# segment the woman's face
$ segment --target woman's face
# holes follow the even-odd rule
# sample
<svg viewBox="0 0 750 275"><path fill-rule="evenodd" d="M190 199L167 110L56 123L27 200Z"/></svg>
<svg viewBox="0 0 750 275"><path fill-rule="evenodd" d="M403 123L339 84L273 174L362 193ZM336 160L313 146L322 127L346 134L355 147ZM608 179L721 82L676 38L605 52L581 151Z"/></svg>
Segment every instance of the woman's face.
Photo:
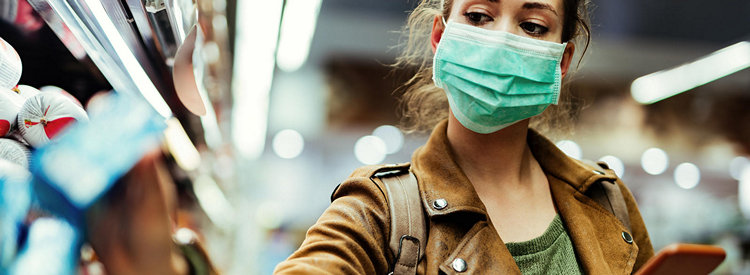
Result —
<svg viewBox="0 0 750 275"><path fill-rule="evenodd" d="M561 38L563 30L563 11L562 0L454 0L448 20L452 20L461 23L475 26L490 30L503 31L521 36L561 43Z"/></svg>
<svg viewBox="0 0 750 275"><path fill-rule="evenodd" d="M564 17L563 0L454 0L448 20L453 20L459 23L471 25L490 30L509 32L516 35L554 42L561 43L562 37ZM434 20L431 38L432 49L435 53L445 27L440 16L436 16ZM560 64L563 79L567 74L575 48L574 43L568 42Z"/></svg>

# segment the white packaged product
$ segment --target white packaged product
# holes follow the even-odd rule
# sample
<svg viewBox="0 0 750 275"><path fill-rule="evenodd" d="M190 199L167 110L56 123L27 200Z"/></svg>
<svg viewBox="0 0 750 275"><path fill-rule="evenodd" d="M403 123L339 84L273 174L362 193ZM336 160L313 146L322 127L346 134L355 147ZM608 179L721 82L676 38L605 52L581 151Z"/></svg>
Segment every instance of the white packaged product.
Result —
<svg viewBox="0 0 750 275"><path fill-rule="evenodd" d="M18 114L25 101L24 98L17 93L9 89L0 87L0 137L7 136L14 128L16 124Z"/></svg>
<svg viewBox="0 0 750 275"><path fill-rule="evenodd" d="M22 67L21 59L13 47L0 37L0 87L10 89L16 86L21 77Z"/></svg>
<svg viewBox="0 0 750 275"><path fill-rule="evenodd" d="M17 85L13 90L15 91L23 97L25 98L23 99L28 99L40 93L40 90L37 89L33 87L26 85Z"/></svg>
<svg viewBox="0 0 750 275"><path fill-rule="evenodd" d="M88 117L85 111L79 106L63 95L58 93L39 93L26 101L18 115L18 128L24 139L33 147L39 147L45 144L58 135L65 129L75 122L88 121Z"/></svg>
<svg viewBox="0 0 750 275"><path fill-rule="evenodd" d="M27 169L29 168L29 161L30 153L28 149L23 145L15 140L9 139L0 138L0 159L3 159L19 165Z"/></svg>
<svg viewBox="0 0 750 275"><path fill-rule="evenodd" d="M39 89L39 91L44 92L54 92L59 93L65 96L78 105L82 107L84 107L83 106L79 100L71 94L65 90L61 88L56 86L48 85L49 86L44 86Z"/></svg>

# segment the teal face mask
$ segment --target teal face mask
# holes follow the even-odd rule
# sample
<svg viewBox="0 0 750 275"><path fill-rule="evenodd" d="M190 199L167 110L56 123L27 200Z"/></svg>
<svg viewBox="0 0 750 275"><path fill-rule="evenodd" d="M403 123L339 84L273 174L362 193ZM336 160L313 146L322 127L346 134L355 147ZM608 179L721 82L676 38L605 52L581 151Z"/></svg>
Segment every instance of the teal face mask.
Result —
<svg viewBox="0 0 750 275"><path fill-rule="evenodd" d="M465 127L475 132L485 134L497 131L521 120L540 114L551 104L557 104L559 97L562 78L560 64L567 43L557 43L528 38L501 31L493 31L451 21L447 24L433 59L433 79L436 85L446 91L450 107L457 120Z"/></svg>

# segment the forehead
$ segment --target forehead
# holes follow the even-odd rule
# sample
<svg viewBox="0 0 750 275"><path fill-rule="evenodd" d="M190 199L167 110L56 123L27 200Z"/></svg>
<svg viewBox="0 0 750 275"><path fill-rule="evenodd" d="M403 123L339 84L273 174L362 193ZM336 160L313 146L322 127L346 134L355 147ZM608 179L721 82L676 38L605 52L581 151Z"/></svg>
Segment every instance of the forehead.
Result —
<svg viewBox="0 0 750 275"><path fill-rule="evenodd" d="M465 5L471 4L482 3L493 6L501 8L540 8L546 6L551 8L559 14L563 11L563 0L453 0L453 7L459 7ZM446 2L450 0L448 0L442 0Z"/></svg>

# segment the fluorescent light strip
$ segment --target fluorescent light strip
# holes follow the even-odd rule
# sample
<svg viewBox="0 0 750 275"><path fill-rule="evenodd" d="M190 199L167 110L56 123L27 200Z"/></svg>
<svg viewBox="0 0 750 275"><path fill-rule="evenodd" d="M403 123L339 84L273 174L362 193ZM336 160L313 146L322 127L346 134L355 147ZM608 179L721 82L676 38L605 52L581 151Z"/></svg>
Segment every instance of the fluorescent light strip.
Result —
<svg viewBox="0 0 750 275"><path fill-rule="evenodd" d="M232 119L232 140L242 157L252 160L257 159L264 151L267 129L269 97L275 66L275 53L278 37L278 27L281 15L283 1L247 0L237 2L237 28L235 40L235 46L234 67L232 89L233 98ZM260 9L263 13L257 13Z"/></svg>
<svg viewBox="0 0 750 275"><path fill-rule="evenodd" d="M172 116L171 110L149 78L123 39L104 9L100 1L96 0L85 0L86 3L97 21L115 50L119 58L122 62L126 70L139 91L155 110L166 119Z"/></svg>
<svg viewBox="0 0 750 275"><path fill-rule="evenodd" d="M634 81L631 86L631 93L634 99L640 103L645 104L651 104L689 90L716 80L746 68L750 67L750 42L744 41L715 52L707 56L690 63L682 65L672 69L657 72L639 78Z"/></svg>
<svg viewBox="0 0 750 275"><path fill-rule="evenodd" d="M200 175L195 179L193 188L198 202L209 218L216 226L226 231L230 231L233 227L236 215L233 207L214 179L207 175Z"/></svg>
<svg viewBox="0 0 750 275"><path fill-rule="evenodd" d="M166 10L171 13L170 20L174 28L175 26L174 32L176 36L176 40L178 40L180 45L183 42L186 36L186 32L184 26L183 12L178 1L171 1L166 4L170 7Z"/></svg>
<svg viewBox="0 0 750 275"><path fill-rule="evenodd" d="M279 46L277 54L277 63L280 69L290 72L298 70L304 63L308 57L311 44L321 3L321 0L287 0L284 7L283 18L281 26L281 33L279 41Z"/></svg>
<svg viewBox="0 0 750 275"><path fill-rule="evenodd" d="M46 10L47 6L55 12L46 11L41 14L45 19L50 27L54 30L58 37L62 37L67 28L81 44L87 54L107 79L114 89L119 90L124 90L132 85L131 81L126 81L120 77L113 77L124 73L113 57L106 54L100 54L106 52L105 48L92 31L73 10L71 6L64 0L33 0L28 2L33 5L36 10Z"/></svg>
<svg viewBox="0 0 750 275"><path fill-rule="evenodd" d="M193 171L199 168L201 161L201 155L191 141L178 119L173 117L167 120L167 128L164 132L164 135L167 147L179 166L186 171Z"/></svg>

